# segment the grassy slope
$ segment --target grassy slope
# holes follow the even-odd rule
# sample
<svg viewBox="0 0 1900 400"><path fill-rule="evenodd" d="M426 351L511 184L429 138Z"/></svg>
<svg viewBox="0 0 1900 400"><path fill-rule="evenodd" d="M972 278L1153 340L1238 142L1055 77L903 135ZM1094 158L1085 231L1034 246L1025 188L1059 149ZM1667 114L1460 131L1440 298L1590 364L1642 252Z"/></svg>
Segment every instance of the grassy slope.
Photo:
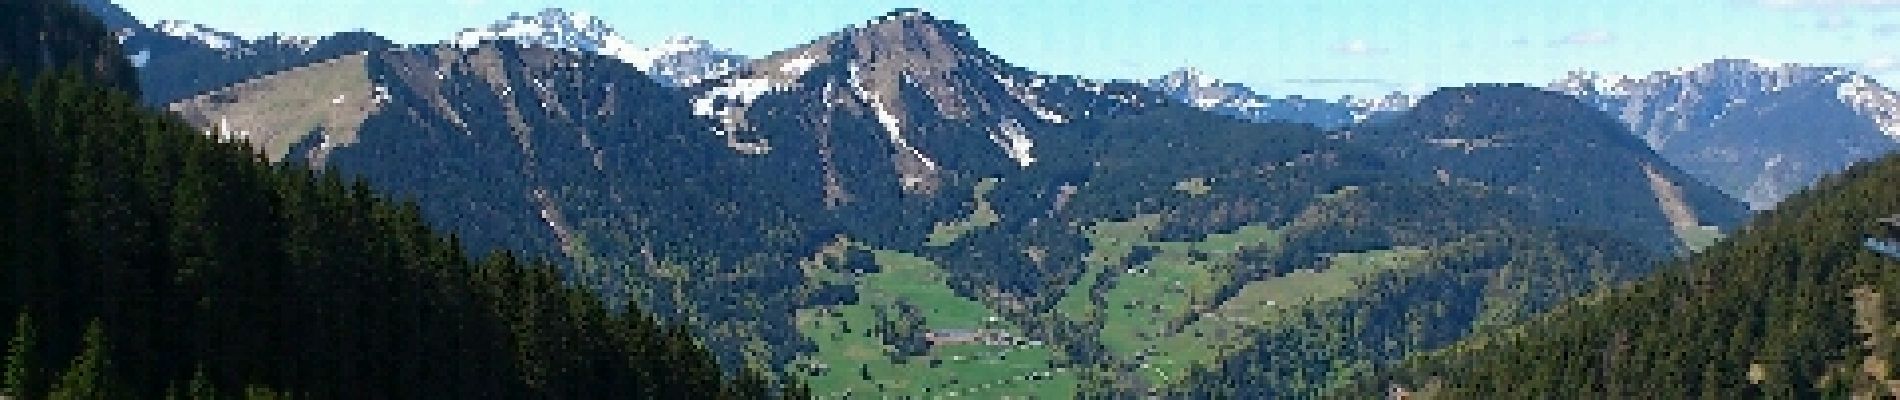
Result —
<svg viewBox="0 0 1900 400"><path fill-rule="evenodd" d="M960 345L934 347L922 356L906 357L901 365L893 360L893 352L871 328L877 325L877 308L891 309L899 299L919 307L927 329L964 329L989 328L1019 331L1012 323L991 319L993 313L982 303L956 295L944 280L943 270L931 261L902 252L874 250L876 261L882 269L856 279L861 299L855 304L800 311L799 328L819 346L812 358L813 365L823 365L826 371L808 380L818 397L855 397L873 393L883 396L935 397L957 395L983 398L1006 395L1031 395L1041 399L1073 397L1077 383L1069 371L1050 368L1057 355L1050 347L1030 345L1014 346ZM862 374L868 372L872 379L864 381Z"/></svg>
<svg viewBox="0 0 1900 400"><path fill-rule="evenodd" d="M804 310L798 316L801 331L818 346L805 365L821 371L808 380L820 397L849 397L875 393L881 396L946 396L1066 398L1076 394L1084 368L1103 370L1132 367L1152 382L1170 382L1184 376L1188 368L1216 362L1223 351L1246 344L1248 330L1272 323L1279 312L1357 294L1356 279L1404 267L1422 250L1402 249L1339 255L1322 271L1306 271L1248 284L1230 299L1213 298L1223 283L1234 278L1238 253L1244 249L1275 248L1282 238L1274 227L1251 225L1189 243L1152 240L1163 219L1159 215L1144 215L1124 221L1100 221L1087 229L1092 248L1084 275L1063 291L1048 319L1100 323L1094 333L1109 351L1109 365L1073 368L1054 367L1064 362L1056 346L1009 346L963 345L933 347L923 355L894 360L896 349L886 345L877 331L879 309L891 312L899 301L919 306L925 329L995 328L1018 332L1019 326L1000 319L985 303L953 293L940 266L927 259L899 251L866 248L861 244L841 242L828 249L832 255L853 249L871 250L881 271L854 276L824 267L825 256L807 264L808 275L829 282L850 282L861 295L855 304ZM987 181L977 189L977 209L969 219L941 225L928 244L941 245L995 221L981 197L995 182ZM1152 259L1128 266L1127 259L1139 246L1154 250ZM1100 291L1100 302L1090 293Z"/></svg>
<svg viewBox="0 0 1900 400"><path fill-rule="evenodd" d="M199 96L172 104L171 108L201 126L214 126L222 121L231 132L247 131L254 146L272 160L282 159L291 148L308 134L321 130L330 136L329 142L339 145L352 143L362 122L379 107L374 98L373 83L368 75L364 55L350 55L333 60L301 67L244 83L219 91L223 95L234 97L237 101L221 101L214 95Z"/></svg>

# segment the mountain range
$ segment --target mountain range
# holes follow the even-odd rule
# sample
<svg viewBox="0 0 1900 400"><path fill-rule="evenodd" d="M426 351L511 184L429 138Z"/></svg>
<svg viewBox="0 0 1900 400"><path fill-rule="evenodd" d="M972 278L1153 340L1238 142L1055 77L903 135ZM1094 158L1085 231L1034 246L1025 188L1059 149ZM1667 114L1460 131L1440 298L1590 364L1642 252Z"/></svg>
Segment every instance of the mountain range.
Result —
<svg viewBox="0 0 1900 400"><path fill-rule="evenodd" d="M1730 59L1628 77L1579 70L1544 86L1576 96L1619 119L1673 163L1761 210L1826 174L1900 147L1900 96L1864 75L1839 68L1795 65L1761 65L1745 60ZM118 32L136 66L157 65L139 69L148 103L166 104L267 73L354 53L395 46L374 34L355 32L320 38L275 36L251 40L186 21L165 21L144 25L107 0L81 1ZM442 43L465 47L503 38L532 46L579 50L613 57L635 67L664 86L686 87L743 70L749 59L685 35L643 49L618 35L606 22L587 14L548 8L537 13L513 15L488 26L464 30ZM1140 84L1178 102L1253 121L1291 121L1333 129L1392 115L1415 104L1419 95L1399 93L1365 98L1315 99L1262 95L1240 84L1220 81L1190 67ZM724 131L748 131L735 116L713 116L729 108L743 108L748 98L772 91L769 78L737 79L705 95L696 113L726 120ZM1794 115L1826 115L1827 130L1776 125ZM741 132L733 137L733 146L757 146ZM1012 135L998 134L999 143L1010 141ZM1125 86L1129 81L1101 82Z"/></svg>
<svg viewBox="0 0 1900 400"><path fill-rule="evenodd" d="M1785 79L1717 80L1765 74L1764 69L1718 62L1705 71L1555 87L1476 85L1364 99L1276 99L1184 69L1152 81L1104 81L1025 70L986 50L964 26L916 9L901 9L759 58L744 58L684 37L639 50L595 17L558 10L514 16L434 44L397 46L363 32L310 40L244 39L178 23L143 26L105 1L85 1L144 61L138 72L147 102L161 105L211 136L248 145L268 160L323 167L418 202L420 215L475 252L503 249L556 259L567 281L673 321L688 321L727 365L758 363L811 382L816 395L1072 396L1100 387L1112 394L1154 393L1231 360L1303 360L1258 380L1271 396L1318 394L1317 381L1449 346L1469 334L1525 320L1580 294L1641 278L1662 261L1714 244L1751 214L1735 184L1762 185L1766 202L1862 155L1831 146L1878 151L1881 141L1867 139L1885 89L1844 72L1789 72ZM1339 332L1352 319L1405 327L1403 315L1430 320L1410 327ZM1692 113L1677 112L1746 95L1748 107ZM1764 156L1799 168L1734 169ZM951 339L985 333L1001 345ZM1827 125L1792 117L1825 115Z"/></svg>

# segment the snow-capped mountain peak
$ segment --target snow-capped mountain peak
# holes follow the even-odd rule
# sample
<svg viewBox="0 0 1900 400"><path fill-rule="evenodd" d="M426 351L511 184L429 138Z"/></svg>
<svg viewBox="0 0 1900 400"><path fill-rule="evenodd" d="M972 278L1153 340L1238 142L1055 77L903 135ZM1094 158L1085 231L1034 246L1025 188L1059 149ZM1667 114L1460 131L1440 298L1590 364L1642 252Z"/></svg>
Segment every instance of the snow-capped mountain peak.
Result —
<svg viewBox="0 0 1900 400"><path fill-rule="evenodd" d="M1753 104L1759 106L1774 94L1792 88L1822 88L1837 91L1837 98L1874 122L1883 133L1900 140L1900 118L1894 117L1893 106L1900 105L1900 97L1863 75L1839 68L1763 62L1744 59L1719 59L1707 62L1639 76L1605 76L1592 72L1575 72L1549 85L1549 89L1569 93L1621 118L1653 145L1662 147L1672 132L1709 126L1737 107Z"/></svg>
<svg viewBox="0 0 1900 400"><path fill-rule="evenodd" d="M458 33L450 42L458 46L467 47L479 46L482 42L506 39L526 45L577 50L615 56L638 51L603 21L587 13L549 8L534 14L516 14L486 27L467 29Z"/></svg>
<svg viewBox="0 0 1900 400"><path fill-rule="evenodd" d="M1614 116L1671 162L1714 183L1758 209L1770 208L1783 197L1823 175L1900 146L1900 95L1874 82L1872 78L1847 69L1742 59L1723 59L1616 80L1603 79L1592 73L1573 73L1547 88L1568 93Z"/></svg>
<svg viewBox="0 0 1900 400"><path fill-rule="evenodd" d="M621 60L644 72L661 84L673 87L689 86L702 80L726 74L743 65L745 58L715 47L707 41L686 35L672 37L651 48L642 48L634 45L599 18L588 13L549 8L534 14L516 14L486 27L465 29L448 42L454 46L473 47L494 40L512 40L523 45L574 50L599 54Z"/></svg>
<svg viewBox="0 0 1900 400"><path fill-rule="evenodd" d="M1337 101L1291 97L1273 97L1257 93L1242 84L1223 81L1193 67L1183 67L1159 78L1147 81L1146 86L1181 103L1227 115L1255 121L1285 121L1314 124L1323 128L1335 128L1380 117L1410 108L1418 97L1399 93L1383 96L1360 98L1345 97Z"/></svg>

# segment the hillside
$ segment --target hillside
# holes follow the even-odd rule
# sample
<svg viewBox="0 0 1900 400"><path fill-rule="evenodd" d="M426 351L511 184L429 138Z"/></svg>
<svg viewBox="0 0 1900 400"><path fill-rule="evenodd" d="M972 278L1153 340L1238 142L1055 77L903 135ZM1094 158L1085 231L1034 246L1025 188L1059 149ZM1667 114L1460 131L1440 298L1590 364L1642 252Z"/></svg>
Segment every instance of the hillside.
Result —
<svg viewBox="0 0 1900 400"><path fill-rule="evenodd" d="M1743 204L1676 168L1612 118L1567 95L1523 86L1469 86L1439 90L1421 100L1416 107L1387 121L1347 129L1350 140L1364 142L1407 164L1404 168L1432 173L1439 182L1515 194L1526 199L1536 213L1562 226L1599 226L1622 232L1640 242L1667 249L1684 249L1704 232L1738 224L1747 213Z"/></svg>
<svg viewBox="0 0 1900 400"><path fill-rule="evenodd" d="M1900 262L1862 246L1865 238L1884 234L1876 221L1900 211L1900 156L1890 156L1856 166L1790 198L1780 208L1762 214L1731 239L1637 283L1592 295L1519 327L1469 340L1449 350L1408 361L1401 370L1367 380L1343 398L1365 398L1391 392L1410 392L1414 398L1876 398L1900 395L1892 372L1900 351L1896 344L1895 295L1900 289Z"/></svg>
<svg viewBox="0 0 1900 400"><path fill-rule="evenodd" d="M567 285L549 264L504 252L468 257L455 236L434 233L415 204L377 195L367 184L298 166L265 162L243 143L208 137L172 115L144 109L132 95L113 87L122 77L100 71L129 71L110 37L79 10L61 1L0 2L1 15L40 23L0 24L0 37L61 36L0 58L0 63L32 82L0 81L0 125L8 143L0 153L0 229L0 310L8 339L0 397L28 399L256 398L754 398L803 395L796 386L778 387L744 367L727 374L687 330L658 322L645 314L614 311L596 293ZM22 63L18 55L61 55Z"/></svg>

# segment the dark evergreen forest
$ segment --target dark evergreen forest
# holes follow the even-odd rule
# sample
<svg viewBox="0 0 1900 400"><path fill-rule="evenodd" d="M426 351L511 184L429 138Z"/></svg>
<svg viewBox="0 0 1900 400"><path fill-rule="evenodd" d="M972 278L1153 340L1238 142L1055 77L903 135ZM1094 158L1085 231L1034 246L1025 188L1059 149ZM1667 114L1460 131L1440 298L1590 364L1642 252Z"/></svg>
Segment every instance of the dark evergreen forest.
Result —
<svg viewBox="0 0 1900 400"><path fill-rule="evenodd" d="M503 252L466 255L455 237L431 232L414 202L375 194L365 183L296 165L265 162L245 144L213 140L171 115L142 108L123 57L107 31L84 12L60 0L2 0L0 9L0 136L0 292L1 326L8 334L0 392L17 399L232 398L720 398L803 397L802 388L772 383L747 369L727 374L684 328L660 324L644 314L612 311L591 291L569 287L548 263Z"/></svg>

